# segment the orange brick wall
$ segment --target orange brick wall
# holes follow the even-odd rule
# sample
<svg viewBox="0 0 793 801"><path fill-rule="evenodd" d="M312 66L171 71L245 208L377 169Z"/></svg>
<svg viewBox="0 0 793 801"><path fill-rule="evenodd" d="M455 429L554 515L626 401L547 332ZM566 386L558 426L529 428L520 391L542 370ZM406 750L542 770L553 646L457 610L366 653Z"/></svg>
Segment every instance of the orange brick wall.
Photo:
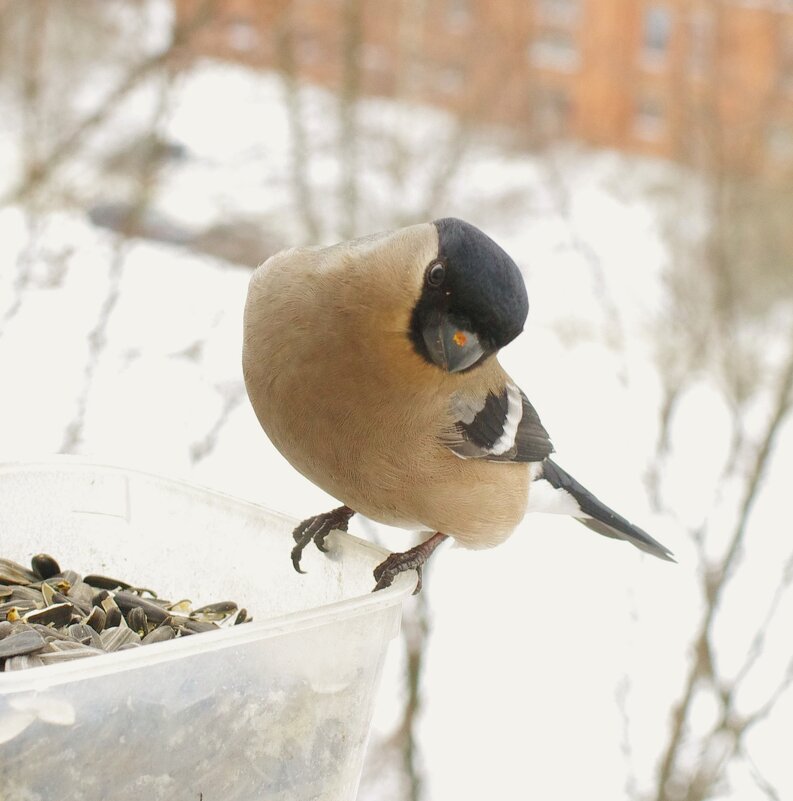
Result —
<svg viewBox="0 0 793 801"><path fill-rule="evenodd" d="M432 103L484 123L498 123L540 141L567 137L595 145L689 161L714 157L740 167L793 167L793 11L781 11L783 4L714 0L437 0L217 0L216 15L192 41L193 52L270 68L286 68L285 53L292 53L295 77L331 87ZM645 21L650 13L669 20L667 47L653 57L645 48ZM195 0L175 0L178 16L186 17L195 9Z"/></svg>

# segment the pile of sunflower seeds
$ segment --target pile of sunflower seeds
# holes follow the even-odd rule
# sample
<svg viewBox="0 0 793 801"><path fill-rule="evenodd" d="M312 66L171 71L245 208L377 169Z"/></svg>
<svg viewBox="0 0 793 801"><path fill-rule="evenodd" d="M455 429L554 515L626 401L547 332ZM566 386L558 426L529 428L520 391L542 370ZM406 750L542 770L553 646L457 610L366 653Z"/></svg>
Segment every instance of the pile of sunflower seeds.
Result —
<svg viewBox="0 0 793 801"><path fill-rule="evenodd" d="M81 575L71 570L62 570L54 558L46 554L37 554L31 560L31 570L11 560L0 558L0 671L10 671L77 659L109 652L132 649L140 646L227 627L250 621L246 610L229 601L211 604L194 610L189 599L173 602L159 598L154 591L101 575Z"/></svg>

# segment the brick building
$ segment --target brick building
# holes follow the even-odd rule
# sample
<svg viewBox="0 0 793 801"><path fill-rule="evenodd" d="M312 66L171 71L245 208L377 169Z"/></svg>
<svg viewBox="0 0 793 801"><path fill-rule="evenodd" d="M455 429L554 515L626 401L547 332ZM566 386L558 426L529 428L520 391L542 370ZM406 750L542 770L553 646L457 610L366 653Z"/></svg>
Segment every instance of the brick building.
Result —
<svg viewBox="0 0 793 801"><path fill-rule="evenodd" d="M793 0L424 0L217 0L216 15L194 40L194 52L286 71L298 79L319 83L344 92L397 97L440 105L479 122L503 125L538 143L566 137L594 145L663 156L677 160L777 173L793 170ZM196 0L175 0L179 16L191 13Z"/></svg>

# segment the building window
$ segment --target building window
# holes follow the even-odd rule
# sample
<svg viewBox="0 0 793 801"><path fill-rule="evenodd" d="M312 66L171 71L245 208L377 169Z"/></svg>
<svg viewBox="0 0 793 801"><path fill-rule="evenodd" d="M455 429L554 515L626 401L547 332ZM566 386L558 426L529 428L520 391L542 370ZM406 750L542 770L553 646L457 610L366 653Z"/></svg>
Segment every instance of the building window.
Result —
<svg viewBox="0 0 793 801"><path fill-rule="evenodd" d="M778 122L771 123L766 129L765 138L766 149L768 154L774 161L786 164L793 164L793 119L786 123Z"/></svg>
<svg viewBox="0 0 793 801"><path fill-rule="evenodd" d="M251 52L259 43L259 36L257 31L251 20L243 18L235 18L229 20L226 33L229 46L234 50L238 52Z"/></svg>
<svg viewBox="0 0 793 801"><path fill-rule="evenodd" d="M361 46L361 62L366 70L372 72L388 72L390 65L390 59L388 50L383 45L372 43L363 43Z"/></svg>
<svg viewBox="0 0 793 801"><path fill-rule="evenodd" d="M672 29L672 11L664 5L650 5L645 7L643 19L642 48L642 59L646 66L655 67L661 65L666 61L668 53Z"/></svg>
<svg viewBox="0 0 793 801"><path fill-rule="evenodd" d="M318 36L316 30L311 28L296 26L292 32L296 59L299 64L306 67L312 68L323 65L327 60L327 54L326 49L322 41Z"/></svg>
<svg viewBox="0 0 793 801"><path fill-rule="evenodd" d="M708 74L712 66L714 42L714 21L712 13L709 9L702 8L693 11L689 20L688 29L688 72L695 77L702 77Z"/></svg>
<svg viewBox="0 0 793 801"><path fill-rule="evenodd" d="M570 26L578 22L581 6L581 0L536 0L537 17L544 23L549 24Z"/></svg>
<svg viewBox="0 0 793 801"><path fill-rule="evenodd" d="M436 74L435 79L435 84L439 92L448 96L457 96L463 93L465 85L465 70L460 66L446 66L440 68Z"/></svg>
<svg viewBox="0 0 793 801"><path fill-rule="evenodd" d="M570 96L567 90L561 87L544 87L538 90L533 100L533 116L537 132L544 138L555 138L567 135L570 131L572 104Z"/></svg>
<svg viewBox="0 0 793 801"><path fill-rule="evenodd" d="M563 72L573 72L577 70L580 64L580 54L575 39L569 31L557 30L546 30L539 33L529 49L529 57L532 64L540 68Z"/></svg>
<svg viewBox="0 0 793 801"><path fill-rule="evenodd" d="M783 90L787 93L793 95L793 27L788 27L781 36L779 59L780 63L780 84Z"/></svg>
<svg viewBox="0 0 793 801"><path fill-rule="evenodd" d="M471 5L471 0L446 0L445 13L447 27L453 31L462 31L468 28L472 22L473 16Z"/></svg>
<svg viewBox="0 0 793 801"><path fill-rule="evenodd" d="M634 131L637 137L648 142L657 141L663 137L666 132L666 119L664 105L658 97L653 95L642 95L637 100L634 117Z"/></svg>

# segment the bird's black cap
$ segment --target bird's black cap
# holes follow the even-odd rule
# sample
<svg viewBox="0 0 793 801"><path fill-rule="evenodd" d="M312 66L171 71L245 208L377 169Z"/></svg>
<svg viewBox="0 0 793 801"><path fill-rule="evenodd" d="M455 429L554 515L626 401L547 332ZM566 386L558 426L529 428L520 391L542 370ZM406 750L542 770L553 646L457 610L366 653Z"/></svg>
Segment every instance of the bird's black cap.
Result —
<svg viewBox="0 0 793 801"><path fill-rule="evenodd" d="M510 256L489 237L473 225L456 218L442 218L434 222L440 240L437 260L446 267L442 284L435 285L431 280L425 280L422 294L413 312L410 335L417 352L429 361L433 361L428 352L423 334L429 320L441 317L451 320L454 324L475 333L485 349L484 357L506 345L521 333L528 313L528 300L524 282L519 269Z"/></svg>
<svg viewBox="0 0 793 801"><path fill-rule="evenodd" d="M434 221L439 237L439 258L446 264L449 277L449 286L452 291L451 310L468 316L480 336L490 339L496 349L503 347L521 333L528 314L528 299L524 281L519 269L511 257L495 242L475 226L456 218L444 218Z"/></svg>

